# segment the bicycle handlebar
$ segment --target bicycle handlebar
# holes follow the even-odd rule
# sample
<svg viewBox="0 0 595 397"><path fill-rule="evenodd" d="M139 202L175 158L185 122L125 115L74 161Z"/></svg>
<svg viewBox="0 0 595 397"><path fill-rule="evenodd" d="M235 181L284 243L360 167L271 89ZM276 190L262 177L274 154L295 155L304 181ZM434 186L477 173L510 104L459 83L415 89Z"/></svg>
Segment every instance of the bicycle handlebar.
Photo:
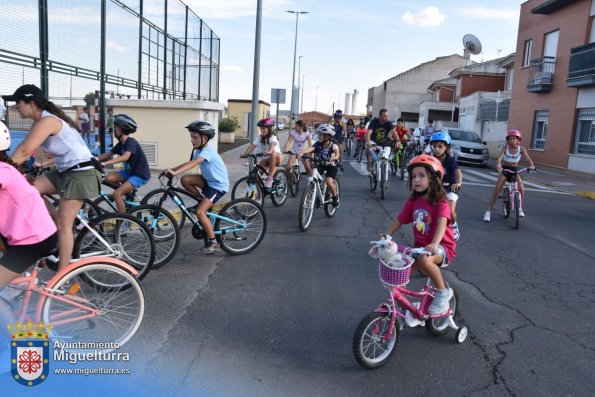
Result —
<svg viewBox="0 0 595 397"><path fill-rule="evenodd" d="M530 168L526 167L519 170L513 171L515 170L503 169L502 171L503 173L516 174L526 173L535 172L536 170L536 168L535 167L532 171Z"/></svg>

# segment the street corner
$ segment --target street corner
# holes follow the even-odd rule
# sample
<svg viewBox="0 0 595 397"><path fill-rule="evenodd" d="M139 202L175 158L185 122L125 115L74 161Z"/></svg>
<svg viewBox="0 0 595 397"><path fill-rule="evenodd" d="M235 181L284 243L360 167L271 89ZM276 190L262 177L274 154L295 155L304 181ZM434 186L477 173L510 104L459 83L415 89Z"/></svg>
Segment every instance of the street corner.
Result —
<svg viewBox="0 0 595 397"><path fill-rule="evenodd" d="M575 192L575 194L591 199L595 200L595 192Z"/></svg>

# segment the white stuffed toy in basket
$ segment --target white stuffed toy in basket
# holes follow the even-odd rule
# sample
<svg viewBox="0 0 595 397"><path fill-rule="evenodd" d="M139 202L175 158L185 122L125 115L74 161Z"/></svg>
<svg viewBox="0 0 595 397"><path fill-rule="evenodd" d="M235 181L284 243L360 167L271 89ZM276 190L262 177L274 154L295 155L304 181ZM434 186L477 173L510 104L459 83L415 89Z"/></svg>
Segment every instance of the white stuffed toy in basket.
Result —
<svg viewBox="0 0 595 397"><path fill-rule="evenodd" d="M386 284L393 286L399 286L409 283L409 275L414 259L407 255L398 252L398 245L392 240L390 236L385 236L382 240L369 242L373 245L368 254L372 257L379 259L379 275L381 280Z"/></svg>

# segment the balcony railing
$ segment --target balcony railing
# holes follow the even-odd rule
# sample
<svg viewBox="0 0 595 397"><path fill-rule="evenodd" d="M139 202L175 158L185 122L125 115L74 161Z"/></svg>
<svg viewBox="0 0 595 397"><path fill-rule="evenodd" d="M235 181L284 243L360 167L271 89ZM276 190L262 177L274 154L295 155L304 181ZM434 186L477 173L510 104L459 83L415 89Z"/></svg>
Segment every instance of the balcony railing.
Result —
<svg viewBox="0 0 595 397"><path fill-rule="evenodd" d="M551 91L554 75L556 57L546 56L540 58L532 59L530 63L529 79L527 85L528 92L547 92Z"/></svg>
<svg viewBox="0 0 595 397"><path fill-rule="evenodd" d="M569 64L569 70L566 85L570 87L580 87L595 86L595 43L591 43L589 44L577 47L571 49L571 54Z"/></svg>

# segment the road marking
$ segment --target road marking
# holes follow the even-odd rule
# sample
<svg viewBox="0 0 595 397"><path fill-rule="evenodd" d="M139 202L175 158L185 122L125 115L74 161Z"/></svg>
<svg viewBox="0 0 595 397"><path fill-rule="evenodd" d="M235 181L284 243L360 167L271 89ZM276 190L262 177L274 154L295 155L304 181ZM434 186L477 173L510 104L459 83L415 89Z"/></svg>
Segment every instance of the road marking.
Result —
<svg viewBox="0 0 595 397"><path fill-rule="evenodd" d="M469 173L481 176L486 179L497 181L498 177L499 176L494 176L484 172L470 169L464 169L463 172L463 180L465 183L465 175ZM524 180L523 181L524 186L528 186L545 190L553 190L552 188L539 184L534 183Z"/></svg>

